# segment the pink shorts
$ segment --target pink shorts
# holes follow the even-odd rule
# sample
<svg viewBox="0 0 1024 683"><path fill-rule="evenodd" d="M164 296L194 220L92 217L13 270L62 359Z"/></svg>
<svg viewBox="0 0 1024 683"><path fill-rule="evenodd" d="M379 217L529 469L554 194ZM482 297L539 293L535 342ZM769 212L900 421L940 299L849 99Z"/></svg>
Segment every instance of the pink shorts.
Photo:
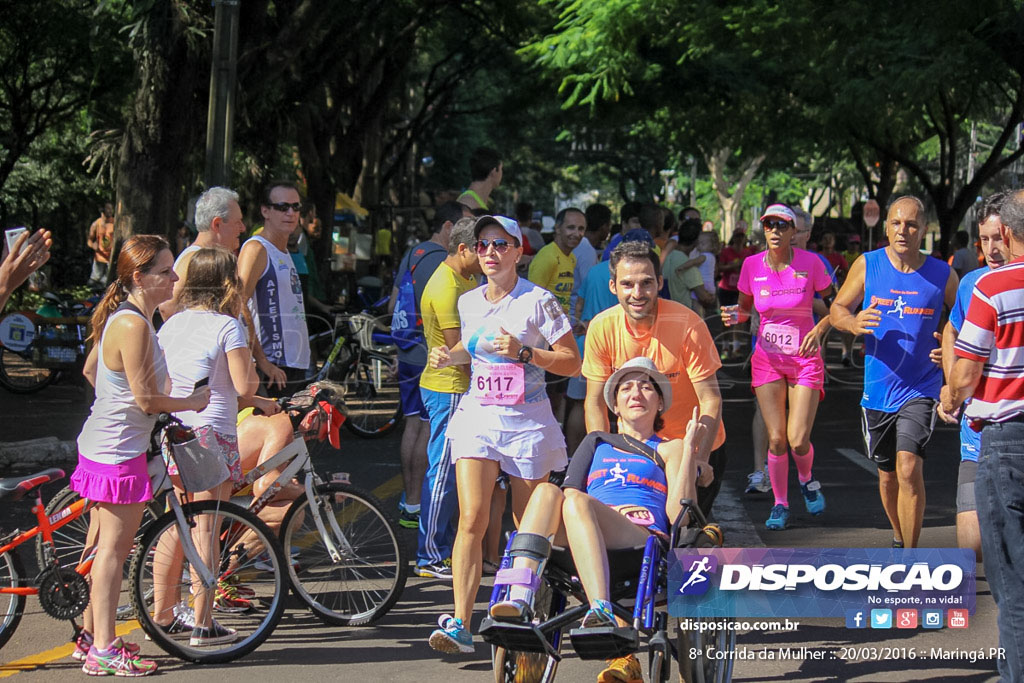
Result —
<svg viewBox="0 0 1024 683"><path fill-rule="evenodd" d="M751 359L752 381L753 388L776 381L783 380L789 385L798 385L820 390L823 398L824 370L824 364L819 352L809 357L771 353L764 352L761 347L757 345Z"/></svg>
<svg viewBox="0 0 1024 683"><path fill-rule="evenodd" d="M153 495L145 453L139 456L118 464L106 464L93 461L80 454L78 465L70 480L71 488L84 498L94 501L115 504L131 504L150 501Z"/></svg>

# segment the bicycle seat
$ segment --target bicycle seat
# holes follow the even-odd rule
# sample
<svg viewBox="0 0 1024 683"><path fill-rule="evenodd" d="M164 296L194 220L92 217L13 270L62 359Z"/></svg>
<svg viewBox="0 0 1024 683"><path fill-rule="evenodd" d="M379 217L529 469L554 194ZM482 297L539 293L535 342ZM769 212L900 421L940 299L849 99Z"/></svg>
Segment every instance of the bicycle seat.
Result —
<svg viewBox="0 0 1024 683"><path fill-rule="evenodd" d="M43 471L22 477L0 478L0 501L9 502L15 502L21 499L36 488L44 484L62 479L65 475L64 471L58 468L50 468Z"/></svg>

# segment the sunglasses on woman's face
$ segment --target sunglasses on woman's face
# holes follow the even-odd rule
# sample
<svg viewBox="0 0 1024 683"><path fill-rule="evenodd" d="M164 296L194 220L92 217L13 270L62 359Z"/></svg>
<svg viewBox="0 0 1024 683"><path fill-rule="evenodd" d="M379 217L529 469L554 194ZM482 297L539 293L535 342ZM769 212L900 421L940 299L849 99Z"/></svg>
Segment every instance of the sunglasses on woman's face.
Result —
<svg viewBox="0 0 1024 683"><path fill-rule="evenodd" d="M790 222L783 220L766 220L761 222L764 230L772 230L778 232L784 231L793 226Z"/></svg>
<svg viewBox="0 0 1024 683"><path fill-rule="evenodd" d="M487 253L488 249L492 246L499 255L504 255L513 245L510 241L503 239L495 239L493 240L481 239L476 242L475 248L478 255L483 255Z"/></svg>

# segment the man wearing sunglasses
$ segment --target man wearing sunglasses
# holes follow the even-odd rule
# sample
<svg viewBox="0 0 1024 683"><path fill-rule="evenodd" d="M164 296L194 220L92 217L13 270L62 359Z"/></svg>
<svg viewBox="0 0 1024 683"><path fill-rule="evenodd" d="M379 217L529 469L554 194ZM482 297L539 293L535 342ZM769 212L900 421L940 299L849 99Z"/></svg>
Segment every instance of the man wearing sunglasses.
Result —
<svg viewBox="0 0 1024 683"><path fill-rule="evenodd" d="M261 200L261 211L264 221L263 231L245 242L239 254L238 271L244 299L248 301L258 341L253 350L256 363L267 392L273 397L292 393L307 376L310 362L310 350L301 283L293 261L288 251L288 238L297 228L302 208L302 199L296 186L288 181L274 181L266 187Z"/></svg>
<svg viewBox="0 0 1024 683"><path fill-rule="evenodd" d="M922 202L914 196L898 197L889 208L885 225L888 246L863 254L853 265L830 310L831 323L842 331L864 336L865 361L864 390L861 402L866 455L878 465L880 498L893 530L893 547L917 547L925 506L923 467L925 447L933 431L943 378L941 368L930 357L936 346L933 336L941 327L943 311L953 307L959 281L955 272L944 261L922 254L920 247L928 226ZM862 301L865 305L861 311L853 313Z"/></svg>

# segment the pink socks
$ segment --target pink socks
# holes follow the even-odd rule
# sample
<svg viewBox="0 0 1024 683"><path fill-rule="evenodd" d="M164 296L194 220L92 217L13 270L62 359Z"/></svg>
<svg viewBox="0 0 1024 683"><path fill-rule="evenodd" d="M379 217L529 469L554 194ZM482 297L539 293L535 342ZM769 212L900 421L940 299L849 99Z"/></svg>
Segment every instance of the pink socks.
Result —
<svg viewBox="0 0 1024 683"><path fill-rule="evenodd" d="M767 467L776 505L780 504L788 507L788 453L778 455L768 450L767 457ZM799 455L794 452L792 454L798 473L800 483L806 483L812 479L812 468L814 456L813 444L805 455Z"/></svg>
<svg viewBox="0 0 1024 683"><path fill-rule="evenodd" d="M798 472L799 481L804 485L812 479L812 468L814 456L814 451L813 444L811 444L807 453L803 455L798 455L794 450L792 453Z"/></svg>
<svg viewBox="0 0 1024 683"><path fill-rule="evenodd" d="M773 453L769 450L767 453L767 467L776 505L782 505L788 507L788 453L784 453L780 455Z"/></svg>

